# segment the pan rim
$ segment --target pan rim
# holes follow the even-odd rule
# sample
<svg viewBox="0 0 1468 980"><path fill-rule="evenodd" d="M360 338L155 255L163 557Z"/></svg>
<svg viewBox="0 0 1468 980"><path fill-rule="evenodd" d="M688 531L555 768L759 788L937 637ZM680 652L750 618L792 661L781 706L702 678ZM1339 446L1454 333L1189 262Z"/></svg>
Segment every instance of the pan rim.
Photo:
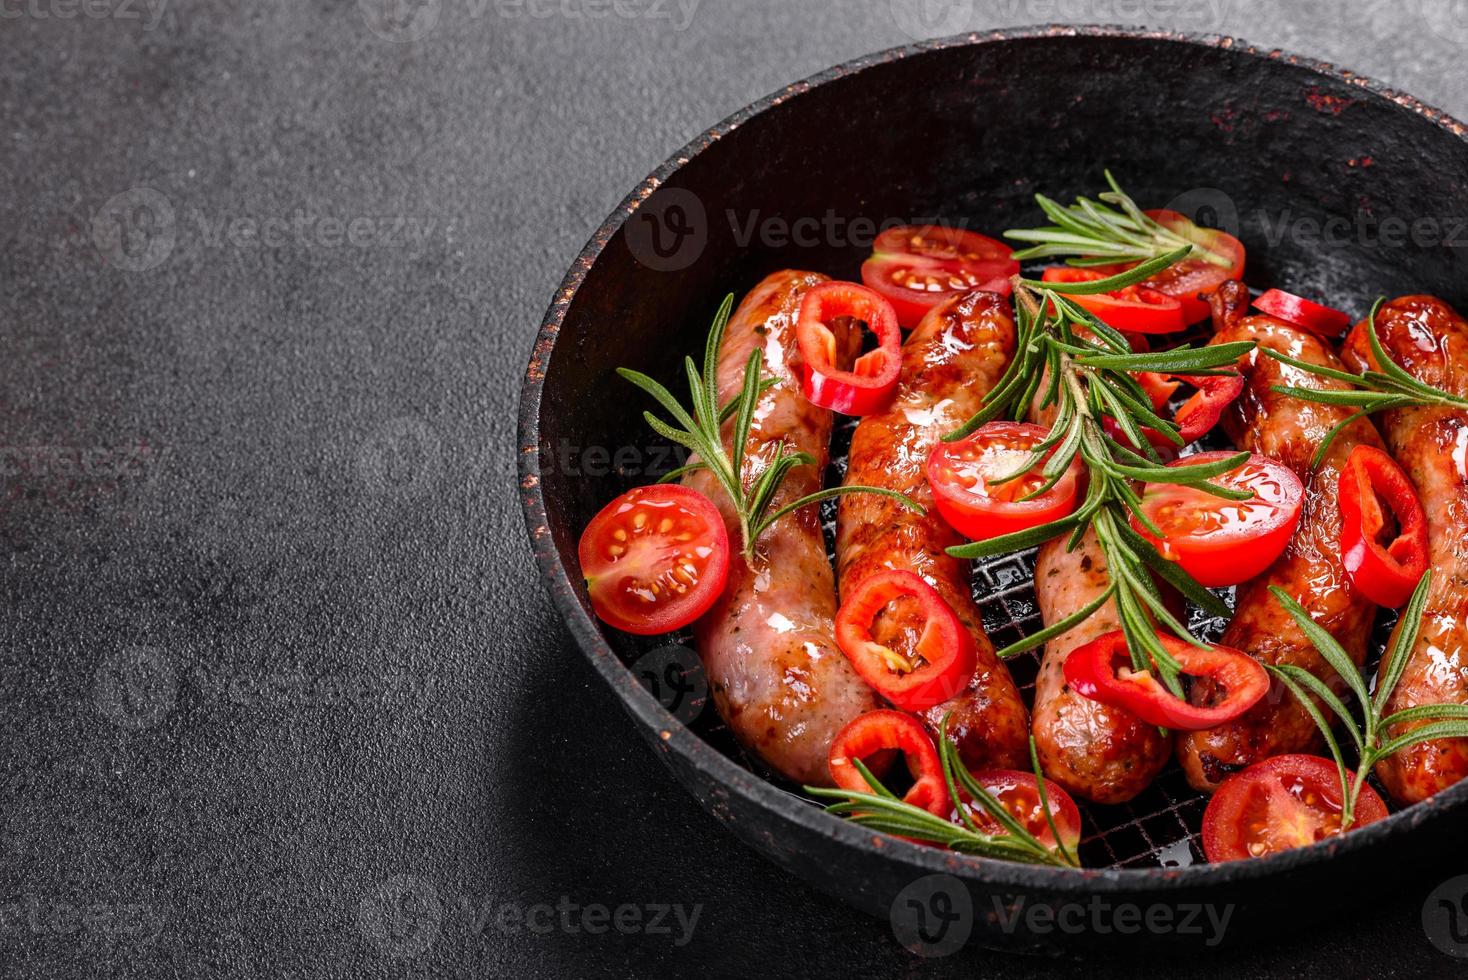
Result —
<svg viewBox="0 0 1468 980"><path fill-rule="evenodd" d="M1144 890L1166 892L1271 877L1372 848L1468 802L1468 781L1345 836L1256 860L1182 867L1058 869L955 854L866 831L794 796L740 766L677 720L633 677L574 594L575 585L551 539L542 492L539 448L542 389L557 338L571 304L606 245L647 198L675 172L748 121L808 91L876 66L946 49L1068 37L1101 38L1159 42L1234 51L1255 59L1282 62L1354 87L1418 115L1467 143L1468 127L1445 112L1378 81L1326 62L1275 48L1261 48L1237 37L1108 26L1041 25L961 34L867 54L800 80L740 109L686 144L629 193L583 247L559 287L538 331L522 385L518 429L518 488L533 552L556 609L576 643L639 724L659 735L664 751L678 755L732 793L781 819L836 843L907 866L915 875L948 873L999 888L1028 889L1066 895L1123 894Z"/></svg>

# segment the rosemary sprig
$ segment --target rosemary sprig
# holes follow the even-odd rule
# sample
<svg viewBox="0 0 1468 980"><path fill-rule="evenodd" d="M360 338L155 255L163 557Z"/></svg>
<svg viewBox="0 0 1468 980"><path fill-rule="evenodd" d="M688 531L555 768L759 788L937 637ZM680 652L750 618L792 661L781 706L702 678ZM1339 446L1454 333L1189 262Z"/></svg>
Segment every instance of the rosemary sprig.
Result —
<svg viewBox="0 0 1468 980"><path fill-rule="evenodd" d="M1362 708L1364 723L1358 725L1349 709L1327 684L1300 666L1266 666L1294 694L1322 732L1340 774L1342 789L1342 830L1350 828L1362 786L1377 764L1404 748L1435 739L1468 737L1468 705L1444 704L1417 706L1383 717L1384 710L1401 677L1418 636L1432 576L1431 569L1423 577L1402 614L1401 623L1386 654L1375 694L1370 693L1358 668L1332 636L1283 590L1271 586L1271 592L1303 631L1326 662L1344 680ZM1351 777L1329 720L1313 700L1312 693L1341 720L1359 755L1359 767ZM1428 723L1394 738L1387 734L1394 725L1420 722Z"/></svg>
<svg viewBox="0 0 1468 980"><path fill-rule="evenodd" d="M1381 344L1376 328L1377 315L1385 301L1383 296L1376 301L1367 320L1367 336L1374 359L1382 370L1367 370L1359 374L1305 362L1269 348L1262 348L1266 355L1280 362L1317 376L1329 378L1355 385L1354 390L1325 391L1293 386L1276 385L1272 387L1275 392L1319 404L1354 407L1357 411L1332 428L1317 451L1312 465L1318 466L1339 433L1359 419L1377 412L1413 406L1432 405L1468 409L1468 400L1422 382L1395 363Z"/></svg>
<svg viewBox="0 0 1468 980"><path fill-rule="evenodd" d="M1067 257L1070 265L1084 267L1151 260L1181 249L1187 249L1187 256L1225 267L1231 266L1230 259L1165 227L1146 215L1131 197L1125 194L1109 170L1104 173L1111 190L1100 195L1099 203L1081 196L1073 206L1065 207L1043 195L1036 195L1036 202L1054 224L1043 228L1009 230L1004 235L1017 241L1034 243L1031 247L1014 252L1012 257L1018 261L1054 257Z"/></svg>
<svg viewBox="0 0 1468 980"><path fill-rule="evenodd" d="M658 434L696 454L696 460L666 475L660 482L669 482L695 470L708 469L726 493L738 514L744 559L753 562L756 542L774 523L794 512L827 499L847 494L868 493L893 498L921 515L923 508L905 495L892 490L863 486L836 486L813 493L769 513L771 505L786 477L797 467L816 463L811 454L788 451L785 443L778 443L761 476L746 487L743 476L745 450L758 400L781 380L765 376L762 350L753 350L747 362L739 395L721 407L717 401L717 370L719 350L733 309L734 295L726 296L708 334L701 373L691 357L684 358L692 410L685 410L667 388L643 373L620 367L616 372L651 396L667 411L676 425L667 423L650 412L643 412L647 424ZM733 417L732 456L725 449L720 429Z"/></svg>
<svg viewBox="0 0 1468 980"><path fill-rule="evenodd" d="M1167 467L1141 430L1150 427L1181 448L1183 440L1176 424L1159 416L1130 372L1195 373L1228 368L1255 346L1248 342L1136 354L1123 336L1067 297L1123 289L1188 256L1180 249L1147 261L1129 272L1093 283L1063 284L1016 279L1017 356L975 417L945 440L964 438L986 423L1005 417L1023 419L1034 404L1057 409L1049 435L1015 473L997 482L1016 480L1039 468L1047 483L1025 499L1046 492L1079 458L1089 473L1087 496L1072 515L1033 530L948 549L954 557L976 559L1021 550L1070 532L1070 548L1077 548L1087 528L1093 528L1105 557L1112 583L1099 598L1065 619L999 652L1004 658L1031 650L1083 622L1110 600L1115 600L1136 671L1156 669L1167 689L1181 697L1180 665L1157 638L1158 624L1198 646L1204 646L1168 608L1153 575L1159 576L1212 615L1228 616L1228 608L1130 526L1130 516L1159 539L1165 536L1145 514L1134 484L1139 481L1193 486L1225 499L1246 500L1253 495L1227 489L1210 482L1248 459L1244 452L1213 463ZM1110 416L1135 449L1120 444L1104 428L1103 419Z"/></svg>
<svg viewBox="0 0 1468 980"><path fill-rule="evenodd" d="M1070 868L1080 868L1078 857L1065 845L1055 824L1033 737L1030 741L1031 768L1037 781L1040 805L1056 846L1052 849L1039 840L976 780L959 756L957 748L947 736L950 713L943 718L937 742L940 760L949 794L962 823L954 823L921 808L902 802L859 760L852 761L873 792L805 786L807 793L820 798L838 800L826 808L828 812L846 817L866 828L943 846L960 853L1020 862ZM961 800L960 788L1005 830L1000 835L981 832Z"/></svg>

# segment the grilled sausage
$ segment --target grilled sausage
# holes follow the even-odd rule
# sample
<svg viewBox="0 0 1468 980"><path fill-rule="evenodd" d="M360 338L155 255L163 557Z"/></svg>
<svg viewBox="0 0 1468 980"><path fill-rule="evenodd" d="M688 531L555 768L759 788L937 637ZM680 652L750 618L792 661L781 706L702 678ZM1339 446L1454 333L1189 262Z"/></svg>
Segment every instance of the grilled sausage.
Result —
<svg viewBox="0 0 1468 980"><path fill-rule="evenodd" d="M1421 406L1383 413L1382 427L1389 449L1415 484L1427 517L1432 580L1418 639L1386 710L1388 714L1415 706L1444 703L1468 704L1468 559L1468 412L1454 408ZM1376 322L1378 336L1389 357L1417 379L1455 395L1468 396L1468 323L1443 301L1427 296L1408 296L1383 305ZM1419 802L1468 776L1468 739L1444 739L1421 744L1398 752L1377 767L1377 773L1393 798L1403 803ZM1349 336L1343 358L1356 370L1375 367L1363 323ZM1407 724L1386 734L1395 737L1420 725Z"/></svg>
<svg viewBox="0 0 1468 980"><path fill-rule="evenodd" d="M834 642L835 586L817 508L811 506L782 519L761 538L754 564L732 555L725 593L696 625L695 633L716 709L740 742L781 774L798 783L830 785L827 758L832 739L848 722L882 703L859 677ZM788 453L807 452L817 463L792 469L770 508L774 510L820 489L828 457L834 414L807 403L801 392L796 323L803 294L827 278L818 274L787 271L769 276L746 297L729 323L718 358L718 388L721 405L739 393L747 360L754 349L763 349L766 372L781 381L759 398L746 448L743 476L746 487L758 479L781 442ZM707 471L694 471L683 482L709 496L723 512L735 550L740 549L739 523L726 494ZM726 450L731 440L732 421L725 428Z"/></svg>
<svg viewBox="0 0 1468 980"><path fill-rule="evenodd" d="M1128 711L1082 697L1067 686L1063 665L1073 651L1103 635L1120 629L1120 618L1113 600L1074 628L1047 642L1035 690L1033 731L1042 768L1046 775L1071 793L1102 804L1124 803L1141 793L1164 768L1170 755L1170 740ZM1035 586L1043 619L1047 626L1065 619L1096 599L1111 585L1105 558L1094 531L1088 530L1076 549L1068 552L1069 534L1041 545L1036 563Z"/></svg>
<svg viewBox="0 0 1468 980"><path fill-rule="evenodd" d="M1282 556L1259 577L1239 587L1234 616L1220 642L1247 652L1266 665L1300 665L1341 692L1344 685L1268 589L1275 585L1293 597L1337 640L1356 664L1364 661L1376 606L1351 587L1341 562L1337 483L1352 448L1361 444L1380 446L1381 440L1371 422L1358 419L1338 435L1318 467L1312 467L1313 458L1329 432L1354 412L1352 408L1309 403L1271 390L1276 385L1326 390L1349 389L1345 383L1312 375L1255 351L1241 359L1239 367L1245 379L1244 393L1221 420L1225 431L1240 449L1274 458L1294 471L1307 490L1298 527ZM1178 757L1192 787L1211 792L1231 773L1274 755L1321 751L1324 742L1306 709L1275 679L1267 696L1237 720L1212 730L1179 735ZM1214 296L1216 343L1251 341L1309 363L1341 369L1341 362L1320 337L1269 316L1246 316L1250 296L1242 284L1230 283ZM1190 700L1199 705L1212 703L1222 694L1211 682L1199 681L1193 687Z"/></svg>
<svg viewBox="0 0 1468 980"><path fill-rule="evenodd" d="M970 769L1028 768L1027 713L1020 694L986 634L971 593L968 563L946 555L945 549L965 542L936 511L926 474L926 461L939 440L976 413L1014 355L1015 327L1007 304L995 294L977 291L941 304L927 315L904 346L902 374L895 400L887 411L865 417L854 433L846 482L895 490L907 495L926 508L922 517L890 498L855 494L841 498L838 526L838 570L843 593L874 572L891 568L915 571L938 591L975 638L979 664L966 690L922 714L926 724L936 734L946 713L953 711L949 733ZM899 599L880 614L872 631L879 642L905 652L914 647L924 624L913 599Z"/></svg>

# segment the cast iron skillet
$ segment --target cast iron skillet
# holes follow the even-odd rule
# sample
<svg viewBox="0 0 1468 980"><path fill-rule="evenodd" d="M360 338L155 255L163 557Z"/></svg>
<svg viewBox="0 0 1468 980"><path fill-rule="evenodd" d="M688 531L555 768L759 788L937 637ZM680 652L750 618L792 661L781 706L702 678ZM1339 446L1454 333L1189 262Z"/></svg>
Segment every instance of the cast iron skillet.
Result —
<svg viewBox="0 0 1468 980"><path fill-rule="evenodd" d="M1327 65L1229 39L1109 29L1052 27L967 36L877 54L825 72L750 106L694 141L636 189L596 233L558 291L537 339L525 380L520 421L520 485L533 548L571 633L677 778L743 841L820 888L883 918L904 888L935 873L954 875L972 900L974 943L1014 948L1136 941L1128 935L1054 931L1028 915L1007 926L1007 910L1081 903L1233 906L1229 940L1354 908L1361 882L1428 864L1468 809L1468 785L1324 845L1253 862L1068 872L959 857L871 834L828 815L757 774L727 744L722 750L671 716L625 665L650 647L602 628L592 614L575 560L578 533L602 505L630 485L646 482L657 444L639 417L647 402L612 373L621 364L672 382L686 353L700 351L711 314L725 292L743 293L771 270L798 266L852 279L870 245L869 222L939 219L989 231L1040 223L1032 198L1037 190L1063 200L1100 189L1102 169L1109 166L1146 206L1165 203L1236 231L1250 248L1250 284L1283 286L1360 314L1376 296L1426 291L1468 307L1451 218L1468 214L1468 150L1462 124L1404 95ZM1095 807L1087 816L1104 824L1120 818ZM751 220L767 232L746 236Z"/></svg>

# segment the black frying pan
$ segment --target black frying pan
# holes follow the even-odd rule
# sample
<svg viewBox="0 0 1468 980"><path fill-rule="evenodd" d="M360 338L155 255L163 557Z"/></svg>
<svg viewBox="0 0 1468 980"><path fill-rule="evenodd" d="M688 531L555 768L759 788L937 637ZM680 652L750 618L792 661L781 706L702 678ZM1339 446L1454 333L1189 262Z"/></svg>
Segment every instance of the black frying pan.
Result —
<svg viewBox="0 0 1468 980"><path fill-rule="evenodd" d="M534 550L571 633L677 778L741 839L820 888L878 916L893 916L900 935L927 923L926 939L950 943L973 930L975 942L1022 949L1137 941L1134 933L1088 927L1094 906L1169 910L1173 927L1140 931L1190 943L1213 937L1176 928L1195 902L1230 911L1229 940L1352 910L1363 885L1428 865L1468 812L1468 785L1326 844L1257 861L1206 867L1197 860L1196 829L1203 805L1170 776L1134 807L1088 809L1087 859L1110 867L1073 873L960 857L865 832L828 815L759 772L722 731L710 707L687 727L664 707L626 666L656 646L601 628L579 579L575 542L589 518L616 493L654 477L662 451L639 417L647 401L612 373L621 364L672 382L686 353L700 350L711 314L725 292L744 292L769 271L795 266L853 279L870 246L870 223L944 220L991 232L1040 223L1035 191L1064 200L1098 191L1108 166L1146 207L1166 204L1238 233L1250 248L1250 284L1282 286L1362 314L1376 295L1423 291L1468 306L1468 285L1456 247L1468 243L1468 151L1461 124L1412 99L1333 67L1224 38L1058 27L969 36L873 55L782 90L699 137L633 192L592 239L562 284L536 341L524 387L520 425L522 495ZM1032 614L1024 582L988 566L975 588L1000 643ZM1080 929L1057 927L1034 907L1051 906ZM939 937L947 909L961 925Z"/></svg>

